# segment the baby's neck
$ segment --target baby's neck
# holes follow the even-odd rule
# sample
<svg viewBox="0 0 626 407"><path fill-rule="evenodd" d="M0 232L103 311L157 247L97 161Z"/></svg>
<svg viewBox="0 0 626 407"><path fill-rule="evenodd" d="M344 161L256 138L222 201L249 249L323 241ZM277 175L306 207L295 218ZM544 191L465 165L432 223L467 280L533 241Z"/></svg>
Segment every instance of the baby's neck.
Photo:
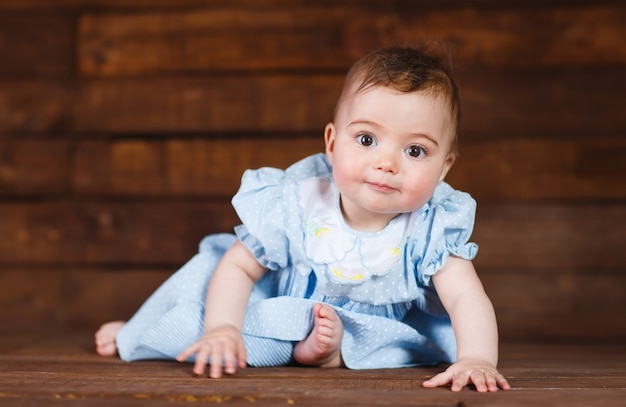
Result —
<svg viewBox="0 0 626 407"><path fill-rule="evenodd" d="M342 216L345 224L355 231L367 233L374 233L383 230L388 225L391 220L397 216L397 214L367 214L361 217L357 216L350 216L342 209Z"/></svg>

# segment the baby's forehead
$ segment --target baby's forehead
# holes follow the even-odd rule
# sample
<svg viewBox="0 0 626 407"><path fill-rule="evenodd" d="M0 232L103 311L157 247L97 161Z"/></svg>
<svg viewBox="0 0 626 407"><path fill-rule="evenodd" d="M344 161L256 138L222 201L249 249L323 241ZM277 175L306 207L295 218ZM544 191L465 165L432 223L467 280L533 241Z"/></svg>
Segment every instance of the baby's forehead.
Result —
<svg viewBox="0 0 626 407"><path fill-rule="evenodd" d="M355 101L358 96L381 89L390 91L391 95L396 94L400 96L411 94L433 99L433 101L441 102L441 106L452 112L451 100L446 93L433 87L429 87L412 91L403 91L391 85L375 84L363 85L357 81L354 81L353 83L345 87L337 106L337 112L343 108L347 104Z"/></svg>

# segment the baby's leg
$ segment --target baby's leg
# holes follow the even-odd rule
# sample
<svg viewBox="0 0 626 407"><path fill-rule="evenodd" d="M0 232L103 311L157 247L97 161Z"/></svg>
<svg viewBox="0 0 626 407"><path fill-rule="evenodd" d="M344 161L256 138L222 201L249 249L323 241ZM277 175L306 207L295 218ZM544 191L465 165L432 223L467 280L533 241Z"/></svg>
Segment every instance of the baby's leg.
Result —
<svg viewBox="0 0 626 407"><path fill-rule="evenodd" d="M341 343L343 335L343 324L333 308L324 304L319 303L314 305L314 328L307 338L297 344L294 349L294 359L302 365L325 367L340 367L345 366L341 357Z"/></svg>
<svg viewBox="0 0 626 407"><path fill-rule="evenodd" d="M96 350L99 355L104 356L113 356L117 354L116 335L119 330L125 325L126 321L112 321L102 325L95 335Z"/></svg>

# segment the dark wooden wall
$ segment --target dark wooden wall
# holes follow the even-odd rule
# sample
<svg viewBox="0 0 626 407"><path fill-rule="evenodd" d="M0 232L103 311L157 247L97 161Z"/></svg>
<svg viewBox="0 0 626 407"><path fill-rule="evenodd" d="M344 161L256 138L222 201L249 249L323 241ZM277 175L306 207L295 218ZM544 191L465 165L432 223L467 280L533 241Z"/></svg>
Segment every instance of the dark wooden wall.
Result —
<svg viewBox="0 0 626 407"><path fill-rule="evenodd" d="M3 0L0 4L0 332L32 330L92 329L105 320L128 317L153 289L195 252L202 235L231 230L237 221L229 203L244 168L266 165L281 167L323 148L322 132L332 110L345 73L352 62L372 48L424 39L448 44L456 62L456 74L462 93L461 157L447 180L458 188L471 192L479 202L475 239L481 248L475 263L495 305L504 339L626 338L626 6L623 2L458 0L434 1L140 0Z"/></svg>

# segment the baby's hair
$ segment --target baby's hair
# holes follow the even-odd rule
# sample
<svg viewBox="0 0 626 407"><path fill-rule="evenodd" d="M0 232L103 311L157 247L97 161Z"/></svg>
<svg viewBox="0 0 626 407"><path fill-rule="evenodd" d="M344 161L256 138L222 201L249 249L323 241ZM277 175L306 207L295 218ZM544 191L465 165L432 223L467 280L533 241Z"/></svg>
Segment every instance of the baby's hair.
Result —
<svg viewBox="0 0 626 407"><path fill-rule="evenodd" d="M457 136L460 119L460 101L457 87L449 71L441 59L419 48L407 47L388 47L371 52L356 62L348 72L341 94L334 112L334 117L344 100L352 90L359 92L375 86L383 86L392 88L398 91L407 93L424 91L443 98L450 108L450 116L453 122L454 133L450 149L450 154L457 155Z"/></svg>

